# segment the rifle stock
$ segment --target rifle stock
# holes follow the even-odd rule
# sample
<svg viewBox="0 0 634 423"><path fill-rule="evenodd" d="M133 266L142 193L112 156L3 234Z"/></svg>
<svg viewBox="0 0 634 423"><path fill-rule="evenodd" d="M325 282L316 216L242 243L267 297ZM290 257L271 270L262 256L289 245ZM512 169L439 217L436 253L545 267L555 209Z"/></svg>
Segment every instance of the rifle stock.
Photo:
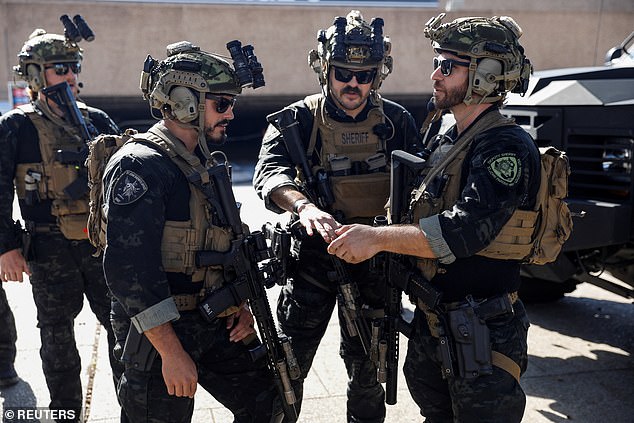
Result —
<svg viewBox="0 0 634 423"><path fill-rule="evenodd" d="M79 130L83 141L86 142L92 139L90 132L83 116L79 110L75 98L67 81L41 89L45 95L56 103L64 112L64 117L68 120L71 125Z"/></svg>
<svg viewBox="0 0 634 423"><path fill-rule="evenodd" d="M78 178L63 189L64 193L74 200L78 199L85 195L88 191L88 177L84 164L88 156L88 147L87 143L92 140L92 136L84 118L77 105L75 98L69 85L66 81L42 89L42 92L49 98L64 112L64 116L71 126L77 129L84 144L79 152L74 151L56 150L56 160L63 164L67 164L74 165L79 173Z"/></svg>
<svg viewBox="0 0 634 423"><path fill-rule="evenodd" d="M299 130L299 124L292 109L285 108L280 111L267 116L267 121L277 129L281 134L286 148L292 160L296 165L300 166L305 179L308 186L312 187L314 183L314 179L301 141L301 136Z"/></svg>

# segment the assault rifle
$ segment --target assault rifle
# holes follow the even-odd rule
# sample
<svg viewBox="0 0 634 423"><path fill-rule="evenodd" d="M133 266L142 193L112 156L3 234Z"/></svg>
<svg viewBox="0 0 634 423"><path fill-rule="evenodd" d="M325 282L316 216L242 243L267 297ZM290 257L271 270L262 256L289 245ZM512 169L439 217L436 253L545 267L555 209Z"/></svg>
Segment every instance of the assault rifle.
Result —
<svg viewBox="0 0 634 423"><path fill-rule="evenodd" d="M383 253L375 259L376 265L382 267L388 276L388 282L386 290L385 316L381 326L377 325L373 326L373 336L372 343L378 351L373 354L378 361L377 369L377 381L386 384L386 403L392 405L397 403L397 391L399 348L399 331L407 335L410 330L401 317L401 300L402 292L414 296L433 309L437 306L440 300L440 293L423 278L419 275L408 257L401 255L389 253ZM396 150L392 152L390 199L390 220L392 225L402 223L406 208L407 200L412 190L410 183L416 179L416 175L425 163L424 159L401 150ZM375 225L382 225L387 224L387 219L383 216L376 216Z"/></svg>
<svg viewBox="0 0 634 423"><path fill-rule="evenodd" d="M55 159L60 163L74 166L78 172L78 178L62 190L72 199L76 200L85 195L88 191L88 178L87 171L84 164L88 155L88 143L93 137L85 120L78 107L74 96L68 83L63 82L42 89L42 92L58 106L64 113L64 117L71 126L79 131L80 136L85 145L78 151L57 150L55 154Z"/></svg>
<svg viewBox="0 0 634 423"><path fill-rule="evenodd" d="M286 421L295 422L299 416L295 407L296 397L290 381L299 378L301 373L288 338L278 336L277 329L271 311L265 288L270 288L280 279L279 264L273 256L271 249L267 246L266 239L261 231L255 231L248 235L244 233L238 207L234 197L226 164L219 164L209 169L210 183L200 184L198 173L190 179L212 203L223 220L222 224L232 228L235 237L228 252L199 251L195 258L197 266L223 265L224 271L235 281L211 293L198 307L202 314L210 323L218 318L218 314L232 306L238 306L247 301L255 318L262 341L266 348L268 365L281 398Z"/></svg>
<svg viewBox="0 0 634 423"><path fill-rule="evenodd" d="M299 124L292 109L286 108L278 112L268 115L267 119L280 133L290 157L294 164L300 168L303 178L302 192L314 203L322 209L328 209L335 201L331 188L328 175L324 169L317 169L314 177L307 159L299 131ZM346 323L348 334L352 337L358 337L366 353L370 351L370 330L366 320L363 316L360 304L360 297L357 284L349 278L343 262L337 257L330 254L330 259L337 275L338 289L338 302ZM342 216L335 216L338 220Z"/></svg>

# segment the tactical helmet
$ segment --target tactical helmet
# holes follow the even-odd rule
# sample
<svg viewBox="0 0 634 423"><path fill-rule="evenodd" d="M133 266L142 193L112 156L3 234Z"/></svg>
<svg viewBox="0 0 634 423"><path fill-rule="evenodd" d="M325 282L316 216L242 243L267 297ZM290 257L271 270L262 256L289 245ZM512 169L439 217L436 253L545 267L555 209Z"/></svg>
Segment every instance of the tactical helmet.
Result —
<svg viewBox="0 0 634 423"><path fill-rule="evenodd" d="M156 61L149 55L146 61L141 76L140 87L143 93L144 98L149 101L152 108L171 112L177 120L183 123L190 123L200 116L204 116L205 93L225 94L234 96L241 93L242 88L234 70L226 59L218 55L201 51L199 47L187 41L182 41L167 46L167 58L160 62ZM199 103L203 106L199 111Z"/></svg>
<svg viewBox="0 0 634 423"><path fill-rule="evenodd" d="M264 85L262 68L253 52L253 47L249 45L242 47L239 41L235 40L227 44L233 60L233 67L223 56L202 51L199 47L188 41L181 41L167 46L167 58L159 62L148 55L141 75L140 86L144 99L148 100L152 109L159 109L164 114L181 122L184 126L197 129L200 147L207 153L208 151L204 139L205 93L236 96L242 92L242 88L249 87L257 88Z"/></svg>
<svg viewBox="0 0 634 423"><path fill-rule="evenodd" d="M44 65L52 63L80 63L82 59L82 50L75 42L68 40L65 36L47 33L42 29L35 29L23 46L18 56L18 65L13 67L14 75L18 78L25 80L32 91L37 92L46 86L46 82Z"/></svg>
<svg viewBox="0 0 634 423"><path fill-rule="evenodd" d="M493 103L504 99L507 92L524 94L527 89L532 67L529 60L524 56L524 49L518 41L522 34L521 28L511 17L505 16L488 18L480 17L470 17L460 18L445 24L440 24L446 13L442 13L426 22L423 35L431 40L432 47L438 52L446 51L470 61L468 88L464 101L467 105L475 103L474 93L481 97L480 103Z"/></svg>
<svg viewBox="0 0 634 423"><path fill-rule="evenodd" d="M345 18L340 16L335 18L332 26L325 30L320 30L317 37L318 43L318 48L309 52L308 59L309 65L319 76L319 80L322 87L327 86L330 67L335 66L352 69L358 69L377 68L377 73L372 84L372 89L375 90L379 88L382 82L392 70L391 43L389 37L383 35L383 26L384 22L382 18L374 18L369 25L358 10L352 10Z"/></svg>

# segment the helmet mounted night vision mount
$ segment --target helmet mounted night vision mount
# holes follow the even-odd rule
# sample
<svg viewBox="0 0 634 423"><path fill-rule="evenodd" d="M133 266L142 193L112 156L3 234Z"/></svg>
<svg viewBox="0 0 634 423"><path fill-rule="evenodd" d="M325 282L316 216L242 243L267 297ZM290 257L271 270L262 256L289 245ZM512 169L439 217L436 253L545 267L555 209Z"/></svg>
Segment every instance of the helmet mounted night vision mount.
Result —
<svg viewBox="0 0 634 423"><path fill-rule="evenodd" d="M47 86L45 74L45 64L72 63L80 64L83 58L82 49L77 45L82 39L89 42L95 39L94 33L81 15L75 15L72 19L67 15L63 15L59 18L64 27L64 35L48 33L43 29L39 28L35 29L24 44L18 56L18 65L13 67L14 78L25 80L32 91L38 92Z"/></svg>
<svg viewBox="0 0 634 423"><path fill-rule="evenodd" d="M144 99L148 100L153 116L158 119L162 117L178 121L181 126L197 129L199 136L199 144L205 153L208 153L204 135L205 95L208 94L235 96L239 95L243 88L258 88L265 85L262 67L254 53L253 46L249 45L243 47L237 39L226 44L233 63L229 63L229 57L203 51L196 45L188 41L182 41L168 45L166 49L167 57L161 61L156 60L148 54L141 73L140 86ZM154 111L160 109L162 116L157 116Z"/></svg>

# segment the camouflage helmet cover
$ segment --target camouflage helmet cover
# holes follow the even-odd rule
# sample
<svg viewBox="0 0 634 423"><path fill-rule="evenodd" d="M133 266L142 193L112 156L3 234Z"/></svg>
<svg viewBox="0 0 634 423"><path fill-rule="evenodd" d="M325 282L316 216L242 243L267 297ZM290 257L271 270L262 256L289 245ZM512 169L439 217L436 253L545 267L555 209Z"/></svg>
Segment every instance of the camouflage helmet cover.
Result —
<svg viewBox="0 0 634 423"><path fill-rule="evenodd" d="M167 46L167 58L162 61L157 62L152 59L148 69L143 69L141 81L141 89L146 99L150 100L152 107L160 109L174 87L181 86L189 88L202 93L211 93L233 95L239 95L242 89L234 70L226 59L218 55L201 51L199 47L187 41L184 41ZM148 64L146 60L146 68Z"/></svg>
<svg viewBox="0 0 634 423"><path fill-rule="evenodd" d="M391 43L389 37L383 35L383 18L374 18L369 25L358 10L353 10L345 17L336 17L332 25L326 30L319 30L318 35L318 50L310 50L308 59L309 64L318 75L322 85L327 84L327 77L330 66L335 66L353 69L365 69L374 67L379 72L372 85L375 90L392 70Z"/></svg>
<svg viewBox="0 0 634 423"><path fill-rule="evenodd" d="M488 18L482 17L471 17L459 18L449 23L440 24L445 14L441 14L427 22L424 29L424 35L431 40L432 47L437 51L446 51L471 60L470 75L470 91L473 83L477 63L486 58L494 59L502 64L501 74L495 79L499 82L493 92L485 92L479 93L475 90L476 94L493 96L495 101L509 92L525 93L532 68L529 61L524 54L524 48L518 43L523 31L511 17L505 16ZM470 92L466 96L472 96Z"/></svg>
<svg viewBox="0 0 634 423"><path fill-rule="evenodd" d="M167 46L167 58L161 61L157 61L148 55L141 73L140 88L143 93L144 99L149 100L150 108L161 110L163 114L167 113L182 123L189 123L198 120L196 127L202 131L204 125L205 101L205 93L211 93L235 96L241 93L242 87L233 68L226 59L219 55L202 51L199 47L188 41L181 41Z"/></svg>
<svg viewBox="0 0 634 423"><path fill-rule="evenodd" d="M49 63L80 63L83 57L82 54L83 51L76 43L69 40L64 36L56 34L51 34L42 29L35 29L23 46L18 56L18 65L13 68L15 76L28 82L30 87L35 91L39 91L45 79L43 75L44 70L43 65ZM37 69L29 69L30 64L38 65Z"/></svg>

